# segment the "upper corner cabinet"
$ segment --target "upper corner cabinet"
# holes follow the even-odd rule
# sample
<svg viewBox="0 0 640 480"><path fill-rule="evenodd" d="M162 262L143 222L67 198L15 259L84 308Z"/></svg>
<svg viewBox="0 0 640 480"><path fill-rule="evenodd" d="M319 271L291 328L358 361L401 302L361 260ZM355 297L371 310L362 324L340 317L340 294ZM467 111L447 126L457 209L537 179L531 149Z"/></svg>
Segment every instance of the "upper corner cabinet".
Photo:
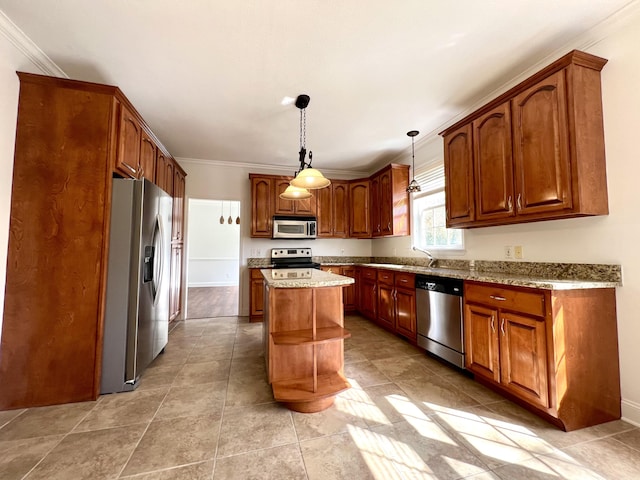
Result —
<svg viewBox="0 0 640 480"><path fill-rule="evenodd" d="M600 72L608 60L574 50L443 132L444 142L447 208L447 226L452 227L475 227L594 215L608 215L608 203Z"/></svg>

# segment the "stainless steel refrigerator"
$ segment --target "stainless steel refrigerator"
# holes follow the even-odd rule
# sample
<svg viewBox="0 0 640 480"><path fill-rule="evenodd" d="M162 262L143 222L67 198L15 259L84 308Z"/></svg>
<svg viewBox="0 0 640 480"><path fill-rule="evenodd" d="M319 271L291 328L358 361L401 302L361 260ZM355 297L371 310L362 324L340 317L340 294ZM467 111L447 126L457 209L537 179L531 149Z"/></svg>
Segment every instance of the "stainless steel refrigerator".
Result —
<svg viewBox="0 0 640 480"><path fill-rule="evenodd" d="M161 189L146 179L138 180L114 178L113 182L108 270L101 384L101 393L109 393L134 390L144 370L164 348L168 340L171 222L172 198Z"/></svg>

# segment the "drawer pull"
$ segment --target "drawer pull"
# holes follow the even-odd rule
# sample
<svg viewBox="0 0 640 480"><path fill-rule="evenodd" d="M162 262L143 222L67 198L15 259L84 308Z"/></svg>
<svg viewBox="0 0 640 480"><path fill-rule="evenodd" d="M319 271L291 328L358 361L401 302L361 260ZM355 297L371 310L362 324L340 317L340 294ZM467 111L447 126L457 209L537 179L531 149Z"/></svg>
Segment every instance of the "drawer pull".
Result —
<svg viewBox="0 0 640 480"><path fill-rule="evenodd" d="M490 295L490 298L494 300L501 301L506 301L506 298L504 297L494 295Z"/></svg>

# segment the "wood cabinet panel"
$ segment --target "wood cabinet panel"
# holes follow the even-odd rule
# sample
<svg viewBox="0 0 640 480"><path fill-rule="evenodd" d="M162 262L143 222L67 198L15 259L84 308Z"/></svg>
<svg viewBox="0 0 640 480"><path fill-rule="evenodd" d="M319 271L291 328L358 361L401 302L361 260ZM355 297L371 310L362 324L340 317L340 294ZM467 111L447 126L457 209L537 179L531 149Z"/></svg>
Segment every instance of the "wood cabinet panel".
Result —
<svg viewBox="0 0 640 480"><path fill-rule="evenodd" d="M513 175L510 102L506 102L490 111L473 122L474 163L476 200L476 220L482 220L515 216L514 201L515 203Z"/></svg>
<svg viewBox="0 0 640 480"><path fill-rule="evenodd" d="M415 290L413 289L396 288L395 301L395 331L411 340L415 341L417 337L416 314L416 297Z"/></svg>
<svg viewBox="0 0 640 480"><path fill-rule="evenodd" d="M547 380L547 354L545 324L544 319L536 319L508 312L503 312L501 317L500 324L500 361L501 383L513 393L532 403L545 407L549 406L549 394Z"/></svg>
<svg viewBox="0 0 640 480"><path fill-rule="evenodd" d="M184 238L184 219L185 197L185 188L186 182L185 175L181 168L176 164L174 164L173 198L172 227L172 241L182 242Z"/></svg>
<svg viewBox="0 0 640 480"><path fill-rule="evenodd" d="M538 213L572 208L571 176L569 154L568 122L566 117L567 103L565 88L565 71L560 71L521 93L511 101L514 115L514 166L516 175L517 206L519 214Z"/></svg>
<svg viewBox="0 0 640 480"><path fill-rule="evenodd" d="M349 229L350 237L355 238L370 238L372 234L370 214L370 184L369 180L358 180L350 183L349 188Z"/></svg>
<svg viewBox="0 0 640 480"><path fill-rule="evenodd" d="M168 192L166 176L167 172L167 163L169 160L168 158L161 149L158 149L156 157L155 174L154 183L171 195L173 194Z"/></svg>
<svg viewBox="0 0 640 480"><path fill-rule="evenodd" d="M314 194L316 198L317 232L318 238L347 238L349 235L349 207L348 203L349 181L333 180L331 185L326 188L315 190Z"/></svg>
<svg viewBox="0 0 640 480"><path fill-rule="evenodd" d="M356 299L358 287L358 277L356 273L356 268L351 266L343 266L341 272L341 274L355 279L355 283L343 287L343 294L344 308L345 312L351 312L355 310L357 301Z"/></svg>
<svg viewBox="0 0 640 480"><path fill-rule="evenodd" d="M155 182L155 176L156 160L157 148L155 143L149 134L143 129L141 129L140 158L140 169L139 176L143 177L151 182Z"/></svg>
<svg viewBox="0 0 640 480"><path fill-rule="evenodd" d="M136 117L127 106L120 102L119 109L120 109L119 120L118 150L116 158L115 169L127 177L138 178L140 171L140 149L142 134L142 129Z"/></svg>
<svg viewBox="0 0 640 480"><path fill-rule="evenodd" d="M178 244L176 245L172 245L171 252L171 280L169 304L170 310L170 321L177 319L181 313L182 307L182 283L183 261L183 244Z"/></svg>
<svg viewBox="0 0 640 480"><path fill-rule="evenodd" d="M383 283L379 281L377 287L378 294L377 315L377 322L384 327L393 330L394 326L395 301L394 296L395 290L392 284L391 285Z"/></svg>
<svg viewBox="0 0 640 480"><path fill-rule="evenodd" d="M444 136L445 192L446 202L447 226L455 226L467 223L475 219L475 214L473 158L472 127L470 123Z"/></svg>
<svg viewBox="0 0 640 480"><path fill-rule="evenodd" d="M478 375L483 376L496 382L500 382L499 357L499 343L496 331L498 319L498 310L474 304L465 303L464 323L465 331L466 368Z"/></svg>
<svg viewBox="0 0 640 480"><path fill-rule="evenodd" d="M255 322L262 321L264 313L264 281L260 269L256 268L249 269L250 275L249 289L250 293L250 321Z"/></svg>
<svg viewBox="0 0 640 480"><path fill-rule="evenodd" d="M274 211L274 215L297 215L316 216L316 191L312 191L313 196L307 199L295 200L282 199L279 195L285 191L293 177L273 177L275 188L273 201L275 206ZM319 189L323 191L327 189Z"/></svg>
<svg viewBox="0 0 640 480"><path fill-rule="evenodd" d="M269 176L250 174L251 188L252 213L251 226L251 236L256 237L271 238L272 234L273 200L274 182L273 178Z"/></svg>
<svg viewBox="0 0 640 480"><path fill-rule="evenodd" d="M368 278L363 277L361 280L361 285L359 289L360 294L361 312L364 316L372 320L377 319L377 307L378 303L377 292L377 282Z"/></svg>

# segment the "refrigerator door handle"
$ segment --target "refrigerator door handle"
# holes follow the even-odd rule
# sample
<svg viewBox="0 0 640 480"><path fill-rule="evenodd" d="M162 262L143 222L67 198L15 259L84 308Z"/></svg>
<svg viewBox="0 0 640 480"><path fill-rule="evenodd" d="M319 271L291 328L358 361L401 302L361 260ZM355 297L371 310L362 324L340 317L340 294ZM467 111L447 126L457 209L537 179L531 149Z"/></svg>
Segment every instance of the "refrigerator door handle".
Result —
<svg viewBox="0 0 640 480"><path fill-rule="evenodd" d="M153 236L153 248L154 252L153 269L152 296L153 294L154 306L157 302L159 297L158 293L162 287L163 272L165 267L164 262L164 252L166 247L164 244L164 227L161 214L157 214L156 217Z"/></svg>

